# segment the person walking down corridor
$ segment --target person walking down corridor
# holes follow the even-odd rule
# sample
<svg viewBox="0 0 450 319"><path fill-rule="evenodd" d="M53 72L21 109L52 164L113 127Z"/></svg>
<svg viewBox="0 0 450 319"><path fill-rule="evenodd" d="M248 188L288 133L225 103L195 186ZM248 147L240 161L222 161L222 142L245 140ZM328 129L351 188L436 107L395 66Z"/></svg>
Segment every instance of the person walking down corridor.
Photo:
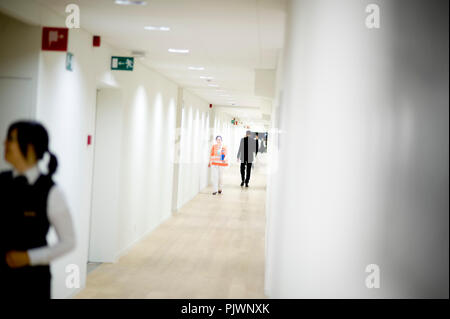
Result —
<svg viewBox="0 0 450 319"><path fill-rule="evenodd" d="M246 137L241 139L239 148L237 156L237 160L241 162L240 166L241 180L241 187L245 185L247 188L250 180L252 164L254 160L254 156L256 156L258 151L257 142L256 140L251 138L251 131L246 131Z"/></svg>
<svg viewBox="0 0 450 319"><path fill-rule="evenodd" d="M217 135L216 140L216 144L214 144L211 150L210 155L209 168L210 166L212 170L213 190L213 195L220 194L223 192L223 171L224 167L228 166L227 153L226 147L223 144L222 137Z"/></svg>
<svg viewBox="0 0 450 319"><path fill-rule="evenodd" d="M75 236L70 213L65 199L60 189L51 178L57 168L57 159L48 149L48 134L45 128L37 122L22 121L14 123L9 127L5 144L5 160L12 165L12 170L0 172L0 212L2 221L0 225L0 278L2 294L5 298L24 299L34 299L38 298L51 299L51 281L50 262L73 249L75 245ZM50 226L54 226L59 242L49 247L46 238ZM38 161L42 159L45 153L49 154L48 174L43 174L38 167Z"/></svg>

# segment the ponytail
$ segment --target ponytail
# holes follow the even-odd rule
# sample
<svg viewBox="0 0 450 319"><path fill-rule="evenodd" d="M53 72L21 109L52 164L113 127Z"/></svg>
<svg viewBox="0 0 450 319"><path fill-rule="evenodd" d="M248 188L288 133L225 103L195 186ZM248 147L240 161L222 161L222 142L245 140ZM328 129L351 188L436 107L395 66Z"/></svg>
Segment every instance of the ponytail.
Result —
<svg viewBox="0 0 450 319"><path fill-rule="evenodd" d="M48 176L51 177L55 173L57 169L58 163L57 159L55 155L49 151L49 137L47 131L43 125L35 121L19 121L10 125L7 136L10 138L13 130L17 130L17 138L20 150L25 159L28 155L28 145L33 145L37 160L41 160L46 152L48 154L50 158L48 164Z"/></svg>
<svg viewBox="0 0 450 319"><path fill-rule="evenodd" d="M48 152L49 156L50 154L50 159L48 165L48 176L50 177L56 172L58 164L57 158L54 154L49 151Z"/></svg>

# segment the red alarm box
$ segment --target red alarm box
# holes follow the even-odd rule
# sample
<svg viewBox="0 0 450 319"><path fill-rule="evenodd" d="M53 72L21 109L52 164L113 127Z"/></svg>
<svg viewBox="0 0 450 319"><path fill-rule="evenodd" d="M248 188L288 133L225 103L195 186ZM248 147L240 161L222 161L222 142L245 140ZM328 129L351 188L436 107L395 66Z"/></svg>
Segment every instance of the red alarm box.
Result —
<svg viewBox="0 0 450 319"><path fill-rule="evenodd" d="M100 36L95 35L94 37L93 35L93 46L96 47L100 47L101 40Z"/></svg>
<svg viewBox="0 0 450 319"><path fill-rule="evenodd" d="M68 39L68 28L44 27L43 26L42 33L42 50L55 51L67 51Z"/></svg>

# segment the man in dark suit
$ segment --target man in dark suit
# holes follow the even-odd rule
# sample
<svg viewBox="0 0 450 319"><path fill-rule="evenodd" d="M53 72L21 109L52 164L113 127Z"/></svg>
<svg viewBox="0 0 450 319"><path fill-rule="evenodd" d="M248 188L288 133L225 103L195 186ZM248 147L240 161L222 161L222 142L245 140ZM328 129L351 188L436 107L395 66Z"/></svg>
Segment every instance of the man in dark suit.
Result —
<svg viewBox="0 0 450 319"><path fill-rule="evenodd" d="M241 162L240 170L241 174L241 187L245 185L247 188L250 180L251 169L254 158L258 152L258 145L257 140L251 138L251 131L246 131L246 137L242 138L240 142L240 145L237 156L237 160Z"/></svg>

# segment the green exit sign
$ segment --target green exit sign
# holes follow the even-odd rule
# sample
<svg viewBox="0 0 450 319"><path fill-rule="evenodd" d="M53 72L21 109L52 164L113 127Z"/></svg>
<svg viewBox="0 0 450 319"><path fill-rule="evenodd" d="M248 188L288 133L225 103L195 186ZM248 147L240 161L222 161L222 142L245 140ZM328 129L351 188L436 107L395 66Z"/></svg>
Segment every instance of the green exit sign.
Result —
<svg viewBox="0 0 450 319"><path fill-rule="evenodd" d="M133 71L134 63L134 58L132 57L124 57L112 56L111 61L111 70L118 70Z"/></svg>

